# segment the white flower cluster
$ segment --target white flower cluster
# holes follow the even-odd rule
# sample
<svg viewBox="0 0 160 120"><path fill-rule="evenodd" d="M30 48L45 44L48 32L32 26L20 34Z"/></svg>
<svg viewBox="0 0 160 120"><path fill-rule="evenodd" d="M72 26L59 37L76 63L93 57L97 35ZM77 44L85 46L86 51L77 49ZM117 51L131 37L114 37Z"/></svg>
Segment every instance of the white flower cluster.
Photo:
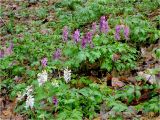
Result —
<svg viewBox="0 0 160 120"><path fill-rule="evenodd" d="M28 97L27 95L26 106L25 105L26 109L30 107L32 109L34 105L34 99L32 95L29 95Z"/></svg>
<svg viewBox="0 0 160 120"><path fill-rule="evenodd" d="M28 86L26 89L26 95L29 96L33 91L33 86L31 85L32 86Z"/></svg>
<svg viewBox="0 0 160 120"><path fill-rule="evenodd" d="M24 98L25 95L29 96L33 91L33 86L31 85L32 86L28 86L23 94L19 93L17 94L18 96L17 100L20 101Z"/></svg>
<svg viewBox="0 0 160 120"><path fill-rule="evenodd" d="M21 94L23 95L19 94L18 93L18 98L16 99L20 101L25 97L23 96L27 95L26 103L26 107L25 105L26 109L30 107L31 108L33 108L34 104L34 97L31 95L33 91L33 86L31 85L32 86L28 86L26 89L25 93Z"/></svg>
<svg viewBox="0 0 160 120"><path fill-rule="evenodd" d="M41 72L43 73L38 73L37 77L38 75L38 80L39 86L40 86L46 82L48 78L48 75L45 69L44 71Z"/></svg>
<svg viewBox="0 0 160 120"><path fill-rule="evenodd" d="M68 66L65 70L64 68L64 79L67 84L71 79L71 70L68 70Z"/></svg>
<svg viewBox="0 0 160 120"><path fill-rule="evenodd" d="M27 93L26 91L27 98L26 101L26 106L24 107L28 108L31 107L29 108L33 108L34 102L34 97L30 94L32 94L33 90L32 86L30 86L26 88Z"/></svg>

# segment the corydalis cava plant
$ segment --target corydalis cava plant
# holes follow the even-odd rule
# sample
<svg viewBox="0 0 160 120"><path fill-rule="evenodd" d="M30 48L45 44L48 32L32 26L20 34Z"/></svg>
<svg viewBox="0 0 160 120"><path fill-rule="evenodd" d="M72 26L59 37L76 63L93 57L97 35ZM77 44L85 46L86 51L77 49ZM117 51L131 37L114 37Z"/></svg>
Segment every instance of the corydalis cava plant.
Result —
<svg viewBox="0 0 160 120"><path fill-rule="evenodd" d="M71 79L71 70L68 70L68 67L64 69L64 79L67 84Z"/></svg>
<svg viewBox="0 0 160 120"><path fill-rule="evenodd" d="M97 30L96 26L96 22L93 22L92 25L92 34L95 34L96 32L96 28Z"/></svg>
<svg viewBox="0 0 160 120"><path fill-rule="evenodd" d="M130 27L126 26L124 28L124 36L127 41L129 38L129 28Z"/></svg>
<svg viewBox="0 0 160 120"><path fill-rule="evenodd" d="M81 44L82 48L85 48L87 43L87 38L86 40L85 35L82 39L82 43Z"/></svg>
<svg viewBox="0 0 160 120"><path fill-rule="evenodd" d="M116 40L120 40L120 35L121 25L117 25L115 28L115 38Z"/></svg>
<svg viewBox="0 0 160 120"><path fill-rule="evenodd" d="M105 33L107 33L109 30L108 20L107 22L105 16L102 16L100 20L100 32Z"/></svg>
<svg viewBox="0 0 160 120"><path fill-rule="evenodd" d="M116 40L120 40L121 38L120 34L121 28L123 30L124 36L127 41L129 38L129 27L127 26L121 25L117 25L115 28L115 38Z"/></svg>
<svg viewBox="0 0 160 120"><path fill-rule="evenodd" d="M32 94L33 90L33 86L31 85L32 86L28 86L23 94L16 94L18 95L17 100L21 101L24 97L25 95L30 96Z"/></svg>
<svg viewBox="0 0 160 120"><path fill-rule="evenodd" d="M66 25L63 29L63 36L62 37L64 38L61 38L65 41L69 40L68 39L68 29Z"/></svg>
<svg viewBox="0 0 160 120"><path fill-rule="evenodd" d="M54 105L57 106L58 105L58 101L57 97L53 96L52 100Z"/></svg>
<svg viewBox="0 0 160 120"><path fill-rule="evenodd" d="M56 49L56 50L53 56L54 59L59 59L61 56L61 50L60 49Z"/></svg>
<svg viewBox="0 0 160 120"><path fill-rule="evenodd" d="M45 69L44 71L41 72L43 73L38 73L37 77L38 75L38 80L39 86L41 86L46 82L48 78L48 75Z"/></svg>
<svg viewBox="0 0 160 120"><path fill-rule="evenodd" d="M80 31L78 29L74 32L73 37L73 38L76 44L79 40L80 38Z"/></svg>
<svg viewBox="0 0 160 120"><path fill-rule="evenodd" d="M92 33L91 32L87 32L86 34L86 38L88 43L92 43Z"/></svg>
<svg viewBox="0 0 160 120"><path fill-rule="evenodd" d="M92 48L93 45L92 40L92 38L93 36L91 32L87 32L85 36L83 37L81 42L82 42L81 46L83 47L81 48L85 48L88 42Z"/></svg>
<svg viewBox="0 0 160 120"><path fill-rule="evenodd" d="M30 107L32 109L34 105L34 97L32 95L28 95L30 96L27 96L26 103L26 107L25 105L26 109Z"/></svg>
<svg viewBox="0 0 160 120"><path fill-rule="evenodd" d="M41 62L42 67L46 67L47 65L48 59L46 57L42 59Z"/></svg>
<svg viewBox="0 0 160 120"><path fill-rule="evenodd" d="M25 97L25 94L27 96L25 108L28 109L26 108L31 108L32 109L34 105L34 98L32 94L33 92L33 86L32 85L27 87L25 92L21 95L22 94L18 94L18 96L17 100L20 101Z"/></svg>

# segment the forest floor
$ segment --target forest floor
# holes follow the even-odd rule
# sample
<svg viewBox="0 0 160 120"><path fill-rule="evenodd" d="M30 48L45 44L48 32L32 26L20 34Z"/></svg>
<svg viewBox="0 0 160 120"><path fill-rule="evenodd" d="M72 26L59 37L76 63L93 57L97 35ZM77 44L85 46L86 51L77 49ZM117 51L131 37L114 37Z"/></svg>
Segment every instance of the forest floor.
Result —
<svg viewBox="0 0 160 120"><path fill-rule="evenodd" d="M2 7L0 20L1 34L0 32L1 45L3 46L6 42L11 40L15 38L20 39L24 37L25 32L30 33L30 34L36 32L37 32L43 35L47 35L52 33L53 31L54 33L55 28L49 27L48 28L49 24L53 24L54 27L54 22L60 20L56 17L55 13L56 12L50 8L59 1L50 0L44 4L43 2L34 2L35 0L32 2L28 2L28 0L20 1L22 2L14 1L0 0L1 7ZM160 68L160 60L156 58L155 51L156 50L160 48L160 40L157 40L155 43L142 45L139 47L140 51L136 69L126 71L118 72L115 70L109 73L106 73L100 78L94 74L95 70L94 72L88 75L91 80L97 83L99 83L100 79L106 82L113 80L118 81L119 81L123 84L128 85L128 84L137 85L143 85L143 81L137 81L136 78L138 74L148 80L147 81L149 85L153 83L156 79L160 79L160 71L158 74L154 75L147 74L146 70L147 71L154 70ZM25 116L19 114L14 112L14 107L16 107L17 100L10 100L7 89L2 89L0 99L0 112L1 112L0 116L0 120L26 120ZM152 92L152 90L147 90L145 91L140 91L144 93L141 93L141 97L137 99L132 101L132 103L130 103L130 106L134 106L144 102L152 98L150 95ZM152 112L146 113L148 114L143 114L139 112L137 115L142 120L160 120L160 116L156 113ZM157 15L160 10L158 8L157 10L152 12L149 17L153 17ZM159 96L160 92L160 89L158 89L154 92ZM100 115L99 117L93 119L95 120L99 120L101 119ZM45 11L46 10L41 8L47 8L46 7L50 9L49 10ZM35 11L37 11L38 10L38 15L36 15ZM12 15L14 16L12 20ZM46 14L47 11L47 16ZM147 76L150 75L149 77Z"/></svg>

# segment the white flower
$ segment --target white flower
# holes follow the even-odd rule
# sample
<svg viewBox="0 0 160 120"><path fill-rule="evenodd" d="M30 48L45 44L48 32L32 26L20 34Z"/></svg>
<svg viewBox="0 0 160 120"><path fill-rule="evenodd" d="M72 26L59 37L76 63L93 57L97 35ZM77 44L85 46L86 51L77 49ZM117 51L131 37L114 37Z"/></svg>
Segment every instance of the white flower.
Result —
<svg viewBox="0 0 160 120"><path fill-rule="evenodd" d="M26 89L26 93L24 93L28 96L33 92L33 88L32 87L34 86L30 85L32 86L28 86Z"/></svg>
<svg viewBox="0 0 160 120"><path fill-rule="evenodd" d="M41 72L43 73L40 73L36 76L38 76L39 87L40 86L46 82L48 78L48 75L45 69L44 71Z"/></svg>
<svg viewBox="0 0 160 120"><path fill-rule="evenodd" d="M71 79L71 70L68 70L68 66L65 70L64 68L64 79L67 84Z"/></svg>
<svg viewBox="0 0 160 120"><path fill-rule="evenodd" d="M17 100L21 101L21 99L23 99L26 94L28 96L32 94L33 90L33 86L32 85L27 87L25 92L22 94L20 93L22 92L17 93L17 97L18 95Z"/></svg>
<svg viewBox="0 0 160 120"><path fill-rule="evenodd" d="M27 107L33 108L34 104L34 99L32 95L29 95L28 97L27 95L26 106L24 107L29 108Z"/></svg>

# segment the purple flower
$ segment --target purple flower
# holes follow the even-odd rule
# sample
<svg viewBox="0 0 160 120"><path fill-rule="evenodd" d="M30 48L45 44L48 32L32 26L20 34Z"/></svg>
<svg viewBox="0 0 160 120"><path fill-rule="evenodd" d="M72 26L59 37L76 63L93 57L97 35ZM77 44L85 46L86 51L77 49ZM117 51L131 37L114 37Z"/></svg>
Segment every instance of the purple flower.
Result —
<svg viewBox="0 0 160 120"><path fill-rule="evenodd" d="M116 33L115 34L115 38L116 40L120 40L120 35L121 25L117 25L115 28Z"/></svg>
<svg viewBox="0 0 160 120"><path fill-rule="evenodd" d="M57 49L54 54L54 59L59 59L61 55L61 50L59 49Z"/></svg>
<svg viewBox="0 0 160 120"><path fill-rule="evenodd" d="M109 29L108 22L108 20L107 22L105 16L102 16L100 20L100 32L105 33L107 33Z"/></svg>
<svg viewBox="0 0 160 120"><path fill-rule="evenodd" d="M105 25L105 32L107 33L109 30L108 20L107 22L106 20Z"/></svg>
<svg viewBox="0 0 160 120"><path fill-rule="evenodd" d="M129 27L125 26L124 29L124 36L127 41L129 38Z"/></svg>
<svg viewBox="0 0 160 120"><path fill-rule="evenodd" d="M82 40L82 45L81 43L82 48L85 48L87 43L87 41L85 37L83 37Z"/></svg>
<svg viewBox="0 0 160 120"><path fill-rule="evenodd" d="M85 37L86 37L87 42L90 43L92 42L92 33L90 32L88 32Z"/></svg>
<svg viewBox="0 0 160 120"><path fill-rule="evenodd" d="M52 99L53 104L56 106L58 105L58 99L54 96Z"/></svg>
<svg viewBox="0 0 160 120"><path fill-rule="evenodd" d="M96 22L93 22L92 25L92 33L95 34L96 32Z"/></svg>
<svg viewBox="0 0 160 120"><path fill-rule="evenodd" d="M74 41L77 43L79 41L80 35L80 31L78 29L74 32L73 37Z"/></svg>
<svg viewBox="0 0 160 120"><path fill-rule="evenodd" d="M45 56L41 61L42 66L45 67L47 66L47 62L48 60Z"/></svg>
<svg viewBox="0 0 160 120"><path fill-rule="evenodd" d="M0 58L3 58L4 56L4 51L2 50L0 50Z"/></svg>
<svg viewBox="0 0 160 120"><path fill-rule="evenodd" d="M82 39L82 48L85 48L87 43L89 43L91 47L93 47L92 38L92 33L91 32L87 32L86 34Z"/></svg>
<svg viewBox="0 0 160 120"><path fill-rule="evenodd" d="M103 28L104 21L106 21L105 16L102 16L100 19L100 32L102 32L102 28Z"/></svg>
<svg viewBox="0 0 160 120"><path fill-rule="evenodd" d="M103 21L107 21L106 20L105 16L101 16L100 21L100 29L102 27Z"/></svg>
<svg viewBox="0 0 160 120"><path fill-rule="evenodd" d="M68 29L66 25L63 29L63 40L66 41L68 40Z"/></svg>

